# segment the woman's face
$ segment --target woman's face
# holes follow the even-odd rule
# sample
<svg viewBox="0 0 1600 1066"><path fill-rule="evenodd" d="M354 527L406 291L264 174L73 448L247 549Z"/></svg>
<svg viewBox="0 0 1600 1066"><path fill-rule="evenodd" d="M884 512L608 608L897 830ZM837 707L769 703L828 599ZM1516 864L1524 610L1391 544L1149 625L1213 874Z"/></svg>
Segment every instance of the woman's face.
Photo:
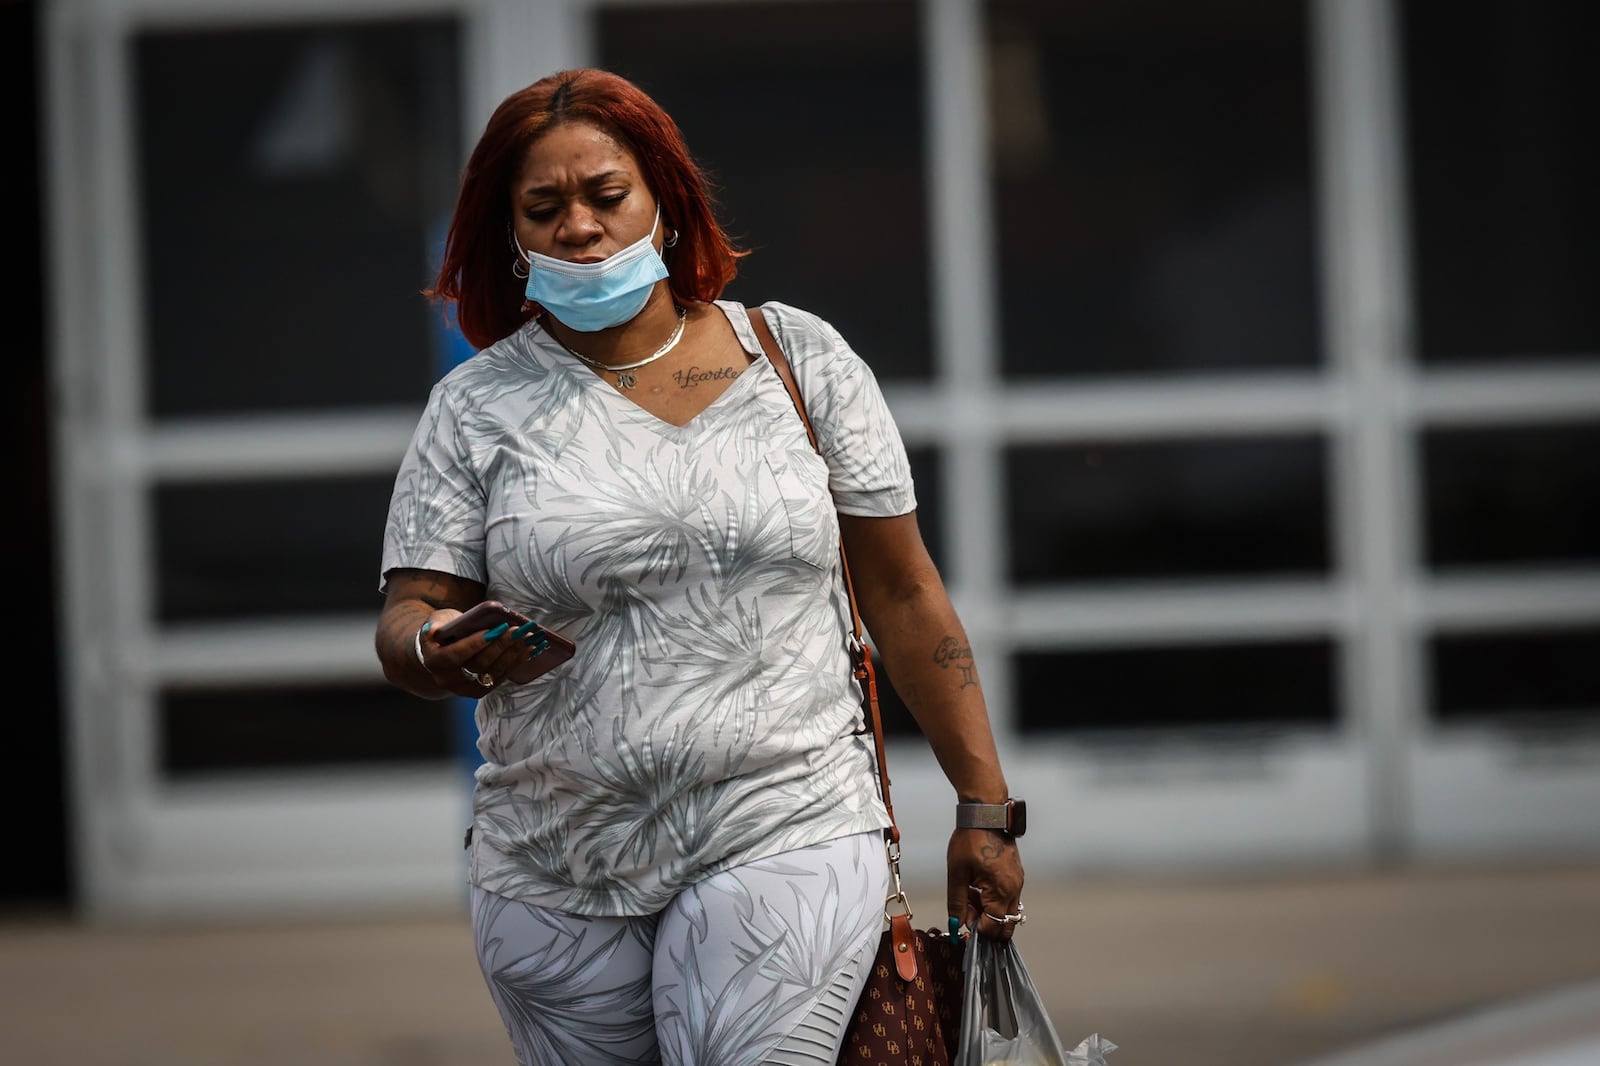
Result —
<svg viewBox="0 0 1600 1066"><path fill-rule="evenodd" d="M589 263L603 260L649 233L656 216L656 202L632 153L604 131L584 122L568 122L550 129L530 145L510 187L511 213L517 241L523 249L571 262ZM659 226L654 243L659 251L667 227Z"/></svg>

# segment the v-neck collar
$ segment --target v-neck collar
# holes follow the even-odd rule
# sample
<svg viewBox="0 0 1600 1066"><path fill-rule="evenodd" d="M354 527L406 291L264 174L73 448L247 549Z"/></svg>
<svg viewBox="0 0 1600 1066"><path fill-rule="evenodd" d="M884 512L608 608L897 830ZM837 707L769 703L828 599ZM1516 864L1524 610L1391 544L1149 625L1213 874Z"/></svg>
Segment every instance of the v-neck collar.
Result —
<svg viewBox="0 0 1600 1066"><path fill-rule="evenodd" d="M720 394L683 423L673 423L653 413L592 369L574 358L540 323L531 323L530 340L542 349L547 362L558 371L569 375L584 389L599 389L613 398L601 401L607 403L620 402L638 418L653 426L676 431L688 432L737 392L754 387L745 385L745 379L760 370L761 364L771 365L755 334L744 305L732 301L716 300L711 303L722 312L728 321L741 348L750 361L731 384Z"/></svg>

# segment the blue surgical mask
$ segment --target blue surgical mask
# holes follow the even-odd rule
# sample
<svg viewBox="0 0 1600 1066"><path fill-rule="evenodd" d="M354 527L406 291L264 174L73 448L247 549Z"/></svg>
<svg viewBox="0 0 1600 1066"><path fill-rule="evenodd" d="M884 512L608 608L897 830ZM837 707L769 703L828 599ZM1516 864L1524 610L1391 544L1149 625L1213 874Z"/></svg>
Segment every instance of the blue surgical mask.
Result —
<svg viewBox="0 0 1600 1066"><path fill-rule="evenodd" d="M535 301L567 327L580 332L596 332L628 322L642 310L655 283L670 276L664 262L652 243L661 215L658 205L650 234L599 262L583 264L569 262L517 247L529 264L526 298Z"/></svg>

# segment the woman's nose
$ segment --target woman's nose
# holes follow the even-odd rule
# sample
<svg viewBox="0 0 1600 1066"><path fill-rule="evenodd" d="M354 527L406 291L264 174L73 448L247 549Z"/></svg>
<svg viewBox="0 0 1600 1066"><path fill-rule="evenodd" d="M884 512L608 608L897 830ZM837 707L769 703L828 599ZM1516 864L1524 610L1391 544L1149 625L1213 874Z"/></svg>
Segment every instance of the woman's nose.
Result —
<svg viewBox="0 0 1600 1066"><path fill-rule="evenodd" d="M561 230L558 235L564 242L572 244L585 244L601 233L602 229L594 212L587 204L579 204L571 207L563 216Z"/></svg>

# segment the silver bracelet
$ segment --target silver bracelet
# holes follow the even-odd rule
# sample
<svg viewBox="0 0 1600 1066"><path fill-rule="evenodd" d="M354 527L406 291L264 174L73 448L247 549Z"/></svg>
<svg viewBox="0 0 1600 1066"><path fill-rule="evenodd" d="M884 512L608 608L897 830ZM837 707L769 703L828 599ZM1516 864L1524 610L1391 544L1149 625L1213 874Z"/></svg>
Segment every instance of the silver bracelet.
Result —
<svg viewBox="0 0 1600 1066"><path fill-rule="evenodd" d="M431 676L431 671L424 660L421 640L423 632L427 630L431 623L425 621L414 636L414 647L417 659L423 670Z"/></svg>

